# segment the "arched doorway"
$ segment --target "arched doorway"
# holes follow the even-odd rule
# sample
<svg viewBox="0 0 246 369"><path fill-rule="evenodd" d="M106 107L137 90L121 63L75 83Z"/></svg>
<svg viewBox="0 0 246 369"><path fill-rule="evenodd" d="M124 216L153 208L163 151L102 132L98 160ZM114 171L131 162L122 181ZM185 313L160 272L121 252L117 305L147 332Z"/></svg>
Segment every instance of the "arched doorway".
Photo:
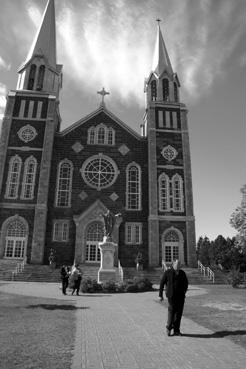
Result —
<svg viewBox="0 0 246 369"><path fill-rule="evenodd" d="M162 236L162 261L169 266L174 259L179 259L183 264L184 262L184 245L183 236L181 232L177 229L173 227L171 227L164 232Z"/></svg>
<svg viewBox="0 0 246 369"><path fill-rule="evenodd" d="M8 223L6 229L4 257L7 258L19 259L23 259L25 257L26 253L26 249L28 230L26 225L24 221L21 220L21 218L17 218L19 219L14 219Z"/></svg>
<svg viewBox="0 0 246 369"><path fill-rule="evenodd" d="M88 225L86 232L86 248L85 261L89 263L90 262L100 262L100 250L98 244L103 241L103 237L104 233L103 226L102 222L93 222Z"/></svg>

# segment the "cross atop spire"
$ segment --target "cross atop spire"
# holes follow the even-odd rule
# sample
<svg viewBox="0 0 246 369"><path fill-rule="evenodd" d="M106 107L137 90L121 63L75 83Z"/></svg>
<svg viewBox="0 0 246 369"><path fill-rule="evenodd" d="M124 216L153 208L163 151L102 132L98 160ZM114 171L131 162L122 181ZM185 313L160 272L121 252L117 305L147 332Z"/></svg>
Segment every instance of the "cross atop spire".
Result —
<svg viewBox="0 0 246 369"><path fill-rule="evenodd" d="M173 72L171 64L164 41L161 30L160 25L161 20L159 18L155 20L158 22L157 29L157 34L154 53L152 68L152 70L157 76L158 78L165 70L168 74L173 75Z"/></svg>
<svg viewBox="0 0 246 369"><path fill-rule="evenodd" d="M105 96L111 94L105 90L104 87L103 87L101 91L97 91L97 94L100 94L102 96L102 100L100 105L103 106L105 106L104 99Z"/></svg>
<svg viewBox="0 0 246 369"><path fill-rule="evenodd" d="M41 23L29 52L26 60L24 64L28 63L34 55L41 55L45 57L51 67L56 68L56 36L55 13L55 7L54 0L48 0Z"/></svg>

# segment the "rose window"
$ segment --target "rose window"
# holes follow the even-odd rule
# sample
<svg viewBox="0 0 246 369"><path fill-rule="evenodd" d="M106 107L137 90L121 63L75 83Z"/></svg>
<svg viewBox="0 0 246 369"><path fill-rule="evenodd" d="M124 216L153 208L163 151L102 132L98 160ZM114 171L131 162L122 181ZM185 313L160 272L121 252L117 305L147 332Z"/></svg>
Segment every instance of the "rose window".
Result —
<svg viewBox="0 0 246 369"><path fill-rule="evenodd" d="M108 157L101 154L92 157L86 160L81 169L81 173L84 180L88 185L99 190L110 186L114 183L116 179L118 174L118 170L116 165L114 161Z"/></svg>
<svg viewBox="0 0 246 369"><path fill-rule="evenodd" d="M26 143L31 141L37 136L37 132L35 128L30 125L27 125L23 127L18 131L18 135L21 140Z"/></svg>
<svg viewBox="0 0 246 369"><path fill-rule="evenodd" d="M177 150L173 147L169 145L165 147L164 147L161 152L162 155L166 160L171 161L175 159L178 154Z"/></svg>

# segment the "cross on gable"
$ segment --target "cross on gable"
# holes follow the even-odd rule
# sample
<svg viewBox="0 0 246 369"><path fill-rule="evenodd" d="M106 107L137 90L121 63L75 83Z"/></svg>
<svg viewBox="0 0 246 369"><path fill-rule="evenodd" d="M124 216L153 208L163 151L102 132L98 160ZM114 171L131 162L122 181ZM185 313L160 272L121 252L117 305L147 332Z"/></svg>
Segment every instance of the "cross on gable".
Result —
<svg viewBox="0 0 246 369"><path fill-rule="evenodd" d="M105 105L104 102L104 98L105 96L111 94L105 90L104 87L103 87L101 91L97 91L97 94L100 94L102 97L101 105L104 106Z"/></svg>

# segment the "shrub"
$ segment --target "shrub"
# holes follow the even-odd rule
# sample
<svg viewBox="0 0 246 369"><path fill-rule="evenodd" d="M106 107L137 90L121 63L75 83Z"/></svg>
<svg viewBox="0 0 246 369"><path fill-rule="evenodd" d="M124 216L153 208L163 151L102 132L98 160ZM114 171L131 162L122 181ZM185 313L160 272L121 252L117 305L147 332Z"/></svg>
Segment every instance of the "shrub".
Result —
<svg viewBox="0 0 246 369"><path fill-rule="evenodd" d="M90 278L85 278L87 279L83 279L81 285L81 291L84 293L89 293L102 292L102 288L101 284L97 283L97 281Z"/></svg>
<svg viewBox="0 0 246 369"><path fill-rule="evenodd" d="M113 293L117 291L117 286L115 282L116 281L107 281L103 283L102 286L103 291L106 292L112 293L113 291Z"/></svg>

